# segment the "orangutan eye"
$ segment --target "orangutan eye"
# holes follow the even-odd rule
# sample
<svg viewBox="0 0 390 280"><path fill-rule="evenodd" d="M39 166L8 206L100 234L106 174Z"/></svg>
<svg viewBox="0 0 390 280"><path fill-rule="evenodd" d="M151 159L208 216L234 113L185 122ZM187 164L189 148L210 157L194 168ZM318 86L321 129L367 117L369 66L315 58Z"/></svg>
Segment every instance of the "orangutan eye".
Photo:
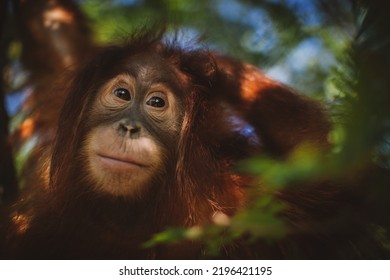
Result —
<svg viewBox="0 0 390 280"><path fill-rule="evenodd" d="M115 89L113 93L114 93L114 95L121 99L126 101L130 101L131 100L131 96L129 91L123 88L117 88L119 89Z"/></svg>
<svg viewBox="0 0 390 280"><path fill-rule="evenodd" d="M150 98L146 103L147 105L158 108L162 108L165 107L166 103L164 99L160 97L154 96Z"/></svg>

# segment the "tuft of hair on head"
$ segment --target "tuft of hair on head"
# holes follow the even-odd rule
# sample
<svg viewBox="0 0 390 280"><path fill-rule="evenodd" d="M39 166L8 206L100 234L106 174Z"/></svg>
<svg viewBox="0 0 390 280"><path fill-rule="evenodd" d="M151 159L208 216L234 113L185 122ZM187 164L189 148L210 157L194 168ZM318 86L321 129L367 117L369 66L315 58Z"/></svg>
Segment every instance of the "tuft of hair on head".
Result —
<svg viewBox="0 0 390 280"><path fill-rule="evenodd" d="M166 24L156 23L144 25L135 28L135 29L127 38L124 43L127 45L128 49L133 50L137 50L147 48L161 44L164 36L167 30Z"/></svg>
<svg viewBox="0 0 390 280"><path fill-rule="evenodd" d="M129 51L146 50L150 48L157 49L160 47L160 50L164 49L167 53L172 52L180 52L184 51L188 53L208 50L208 47L202 43L204 40L204 36L194 29L185 28L176 26L170 26L163 22L154 22L152 23L144 24L137 27L122 41Z"/></svg>
<svg viewBox="0 0 390 280"><path fill-rule="evenodd" d="M203 51L209 49L204 43L205 39L203 34L201 34L195 29L183 27L178 27L171 30L167 30L163 38L163 43L168 46L176 47L177 48L184 49L188 52L203 50Z"/></svg>

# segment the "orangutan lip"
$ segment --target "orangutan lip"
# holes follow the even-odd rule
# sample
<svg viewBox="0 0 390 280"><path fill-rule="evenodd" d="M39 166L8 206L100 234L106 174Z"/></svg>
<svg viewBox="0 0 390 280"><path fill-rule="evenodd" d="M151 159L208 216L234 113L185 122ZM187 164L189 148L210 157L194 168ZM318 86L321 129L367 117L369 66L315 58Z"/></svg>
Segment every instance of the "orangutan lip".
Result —
<svg viewBox="0 0 390 280"><path fill-rule="evenodd" d="M110 164L117 165L125 165L141 167L146 167L146 165L140 163L132 160L120 158L118 158L110 156L98 154L99 157L104 161Z"/></svg>

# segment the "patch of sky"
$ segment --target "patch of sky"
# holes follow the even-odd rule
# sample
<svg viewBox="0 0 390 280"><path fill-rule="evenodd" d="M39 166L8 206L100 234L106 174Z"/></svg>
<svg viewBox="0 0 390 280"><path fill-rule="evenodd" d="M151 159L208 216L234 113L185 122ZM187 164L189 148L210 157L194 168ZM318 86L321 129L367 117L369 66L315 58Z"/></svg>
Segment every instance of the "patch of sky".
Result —
<svg viewBox="0 0 390 280"><path fill-rule="evenodd" d="M24 88L23 86L28 78L28 73L24 71L20 62L21 61L14 61L10 66L8 75L11 77L11 82L10 86L12 89L10 93L5 95L5 108L9 116L14 116L19 110L21 106L26 97L31 91L32 89L29 87ZM19 88L21 90L15 90Z"/></svg>
<svg viewBox="0 0 390 280"><path fill-rule="evenodd" d="M268 0L267 2L284 4L288 7L293 10L302 22L303 23L308 26L315 26L320 24L323 23L323 19L321 15L321 13L318 13L318 9L316 5L316 1L310 0Z"/></svg>
<svg viewBox="0 0 390 280"><path fill-rule="evenodd" d="M21 91L17 92L14 92L10 94L7 94L5 100L5 105L7 113L10 116L14 116L19 110L23 101L24 101L27 94L26 91Z"/></svg>
<svg viewBox="0 0 390 280"><path fill-rule="evenodd" d="M324 70L328 70L332 66L336 64L336 60L332 53L325 48L321 40L317 38L310 38L303 41L295 48L291 52L287 57L285 61L270 68L266 70L266 74L270 77L284 83L292 85L293 81L291 80L293 72L304 71L309 68L310 65L314 63L320 67Z"/></svg>
<svg viewBox="0 0 390 280"><path fill-rule="evenodd" d="M173 42L175 42L179 47L187 49L194 49L199 48L204 46L200 40L201 35L197 29L189 27L182 27L172 31L168 31L164 36L164 40L168 43Z"/></svg>
<svg viewBox="0 0 390 280"><path fill-rule="evenodd" d="M272 21L269 17L266 11L259 8L250 7L240 3L235 0L229 0L227 1L219 0L214 1L217 12L225 19L234 22L239 22L248 27L248 31L244 32L240 39L241 44L247 49L252 52L266 52L273 48L275 45L277 38L273 29Z"/></svg>
<svg viewBox="0 0 390 280"><path fill-rule="evenodd" d="M141 4L145 1L143 0L111 0L109 4L106 0L105 2L107 3L104 3L103 2L102 0L100 4L104 4L108 4L112 6L118 5L121 6L130 6L134 5ZM90 0L78 0L77 2L81 4L84 4L88 2Z"/></svg>
<svg viewBox="0 0 390 280"><path fill-rule="evenodd" d="M144 2L143 0L112 0L113 4L116 5L131 6L136 4L140 4Z"/></svg>

